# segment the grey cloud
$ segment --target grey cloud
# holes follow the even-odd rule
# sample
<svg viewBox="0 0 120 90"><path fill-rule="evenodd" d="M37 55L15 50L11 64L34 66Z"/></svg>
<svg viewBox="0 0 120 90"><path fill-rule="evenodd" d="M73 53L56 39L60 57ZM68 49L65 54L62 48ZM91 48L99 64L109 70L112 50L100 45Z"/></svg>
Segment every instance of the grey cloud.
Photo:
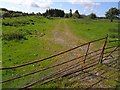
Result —
<svg viewBox="0 0 120 90"><path fill-rule="evenodd" d="M47 5L41 5L37 4L34 2L32 2L30 6L32 7L39 8L51 8Z"/></svg>
<svg viewBox="0 0 120 90"><path fill-rule="evenodd" d="M32 2L31 4L31 8L32 7L40 8L40 6L34 2Z"/></svg>

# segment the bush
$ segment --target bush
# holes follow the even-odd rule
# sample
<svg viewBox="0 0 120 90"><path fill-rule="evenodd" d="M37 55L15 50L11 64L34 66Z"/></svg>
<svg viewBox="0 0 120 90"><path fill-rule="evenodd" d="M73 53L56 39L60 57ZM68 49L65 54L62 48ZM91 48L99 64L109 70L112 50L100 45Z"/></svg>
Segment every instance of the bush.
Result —
<svg viewBox="0 0 120 90"><path fill-rule="evenodd" d="M69 14L66 13L64 16L65 18L69 18Z"/></svg>
<svg viewBox="0 0 120 90"><path fill-rule="evenodd" d="M17 40L26 39L25 36L25 34L18 32L10 32L12 33L3 34L2 36L3 40L9 40L7 41L13 40Z"/></svg>
<svg viewBox="0 0 120 90"><path fill-rule="evenodd" d="M87 16L92 19L93 19L97 18L96 14L92 13L91 14Z"/></svg>
<svg viewBox="0 0 120 90"><path fill-rule="evenodd" d="M113 38L119 38L119 35L117 34L110 34L110 37Z"/></svg>

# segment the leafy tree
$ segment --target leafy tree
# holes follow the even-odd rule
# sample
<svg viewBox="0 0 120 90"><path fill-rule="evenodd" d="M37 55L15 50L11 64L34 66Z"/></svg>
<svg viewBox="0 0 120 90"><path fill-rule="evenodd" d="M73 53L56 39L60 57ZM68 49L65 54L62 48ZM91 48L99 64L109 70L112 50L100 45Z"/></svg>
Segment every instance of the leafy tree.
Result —
<svg viewBox="0 0 120 90"><path fill-rule="evenodd" d="M69 17L72 17L72 10L70 9Z"/></svg>
<svg viewBox="0 0 120 90"><path fill-rule="evenodd" d="M73 15L73 18L80 18L80 15L77 9Z"/></svg>
<svg viewBox="0 0 120 90"><path fill-rule="evenodd" d="M56 17L64 17L65 14L63 10L55 9L49 9L48 11L47 9L45 13L43 13L43 16L47 16Z"/></svg>
<svg viewBox="0 0 120 90"><path fill-rule="evenodd" d="M93 19L97 18L96 14L92 13L89 15L89 18Z"/></svg>
<svg viewBox="0 0 120 90"><path fill-rule="evenodd" d="M111 8L106 12L105 16L106 14L106 18L110 19L111 22L113 22L113 19L117 18L120 14L120 10L116 8Z"/></svg>
<svg viewBox="0 0 120 90"><path fill-rule="evenodd" d="M41 13L39 12L37 13L36 14L36 15L41 16Z"/></svg>
<svg viewBox="0 0 120 90"><path fill-rule="evenodd" d="M0 8L0 10L7 12L8 10L5 8Z"/></svg>

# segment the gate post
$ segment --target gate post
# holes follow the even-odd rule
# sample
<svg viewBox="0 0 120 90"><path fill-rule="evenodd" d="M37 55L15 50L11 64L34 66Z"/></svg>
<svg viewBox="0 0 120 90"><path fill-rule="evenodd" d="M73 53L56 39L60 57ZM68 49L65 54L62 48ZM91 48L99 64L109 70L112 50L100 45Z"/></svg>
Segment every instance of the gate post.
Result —
<svg viewBox="0 0 120 90"><path fill-rule="evenodd" d="M108 37L108 33L106 36L104 45L99 59L99 63L102 63L102 58L103 60L104 51L107 43Z"/></svg>

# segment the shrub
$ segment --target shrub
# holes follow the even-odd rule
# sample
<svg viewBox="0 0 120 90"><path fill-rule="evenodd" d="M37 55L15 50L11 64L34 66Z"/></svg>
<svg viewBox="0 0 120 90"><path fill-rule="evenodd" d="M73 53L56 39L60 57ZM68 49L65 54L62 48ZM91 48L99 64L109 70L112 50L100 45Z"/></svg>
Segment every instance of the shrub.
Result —
<svg viewBox="0 0 120 90"><path fill-rule="evenodd" d="M65 18L69 18L69 14L67 12L64 16Z"/></svg>
<svg viewBox="0 0 120 90"><path fill-rule="evenodd" d="M7 41L13 40L17 40L26 39L25 36L25 34L18 32L13 32L5 34L4 35L4 32L2 36L3 40L9 40Z"/></svg>
<svg viewBox="0 0 120 90"><path fill-rule="evenodd" d="M117 34L110 34L110 37L113 38L119 38L119 35Z"/></svg>
<svg viewBox="0 0 120 90"><path fill-rule="evenodd" d="M91 14L87 16L92 19L93 19L97 18L96 14L92 13Z"/></svg>

